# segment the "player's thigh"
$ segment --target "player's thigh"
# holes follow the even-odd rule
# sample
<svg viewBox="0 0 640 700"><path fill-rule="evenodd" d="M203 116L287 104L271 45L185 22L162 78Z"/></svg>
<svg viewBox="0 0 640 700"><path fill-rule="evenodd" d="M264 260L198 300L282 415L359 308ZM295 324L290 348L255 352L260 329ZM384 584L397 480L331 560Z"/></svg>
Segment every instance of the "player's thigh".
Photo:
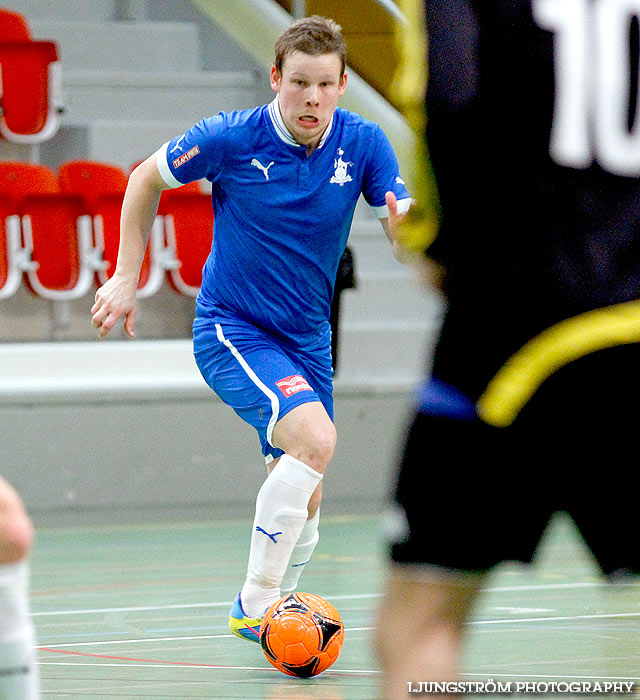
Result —
<svg viewBox="0 0 640 700"><path fill-rule="evenodd" d="M281 346L272 335L243 322L222 322L194 326L194 353L197 365L210 387L247 422L258 430L265 456L277 457L283 452L276 445L273 435L277 423L301 405L318 404L321 408L320 413L326 417L326 389L322 385L317 392L307 376L304 365L287 349Z"/></svg>
<svg viewBox="0 0 640 700"><path fill-rule="evenodd" d="M397 475L393 503L387 513L386 521L390 558L400 564L422 563L441 567L447 570L485 572L504 560L530 561L549 518L551 508L542 483L537 483L534 477L527 479L525 488L519 471L532 446L511 440L507 432L487 425L478 420L453 420L443 417L418 413L411 424Z"/></svg>

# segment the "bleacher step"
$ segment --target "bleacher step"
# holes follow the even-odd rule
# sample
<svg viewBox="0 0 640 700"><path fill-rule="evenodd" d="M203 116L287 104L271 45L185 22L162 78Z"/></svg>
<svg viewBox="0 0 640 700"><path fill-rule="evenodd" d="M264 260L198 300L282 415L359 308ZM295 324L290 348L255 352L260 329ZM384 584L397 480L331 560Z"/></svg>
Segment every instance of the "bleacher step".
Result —
<svg viewBox="0 0 640 700"><path fill-rule="evenodd" d="M341 319L345 324L370 319L421 323L426 322L436 322L442 314L443 304L439 295L433 290L420 286L409 270L403 268L386 271L371 270L360 263L356 268L357 284L355 289L345 290L341 297Z"/></svg>
<svg viewBox="0 0 640 700"><path fill-rule="evenodd" d="M161 72L175 72L198 71L201 66L200 62L198 29L195 24L183 22L75 21L45 18L29 20L34 38L55 40L58 44L64 70L130 70L133 66L136 71Z"/></svg>
<svg viewBox="0 0 640 700"><path fill-rule="evenodd" d="M187 126L219 112L252 107L261 102L267 87L253 71L214 71L152 73L115 71L100 72L84 71L64 71L63 76L63 91L65 103L64 123L68 125L90 123L96 120L114 119L147 120L181 121Z"/></svg>
<svg viewBox="0 0 640 700"><path fill-rule="evenodd" d="M53 18L60 20L79 21L106 21L114 19L115 9L114 0L3 0L2 6L28 17L30 22L43 19L47 20Z"/></svg>

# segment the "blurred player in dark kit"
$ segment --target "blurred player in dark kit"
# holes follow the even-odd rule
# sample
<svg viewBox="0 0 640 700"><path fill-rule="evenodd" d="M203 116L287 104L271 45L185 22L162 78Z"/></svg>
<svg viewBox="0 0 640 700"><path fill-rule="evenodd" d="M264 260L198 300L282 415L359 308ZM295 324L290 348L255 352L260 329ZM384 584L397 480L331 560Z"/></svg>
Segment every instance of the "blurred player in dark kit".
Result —
<svg viewBox="0 0 640 700"><path fill-rule="evenodd" d="M425 383L406 441L387 518L390 566L378 637L385 700L405 698L409 681L456 679L465 620L488 571L506 559L528 563L553 512L568 511L606 576L640 572L639 527L635 513L620 500L640 418L640 103L638 96L638 2L611 0L431 0L424 3L408 0L401 5L410 19L405 70L413 75L428 68L426 108L420 123L419 93L408 97L404 107L425 138L431 164L423 163L423 191L414 193L419 205L409 212L402 236L407 247L425 252L440 268L447 309L429 380ZM436 203L428 190L431 167L440 198ZM436 216L440 223L433 241Z"/></svg>

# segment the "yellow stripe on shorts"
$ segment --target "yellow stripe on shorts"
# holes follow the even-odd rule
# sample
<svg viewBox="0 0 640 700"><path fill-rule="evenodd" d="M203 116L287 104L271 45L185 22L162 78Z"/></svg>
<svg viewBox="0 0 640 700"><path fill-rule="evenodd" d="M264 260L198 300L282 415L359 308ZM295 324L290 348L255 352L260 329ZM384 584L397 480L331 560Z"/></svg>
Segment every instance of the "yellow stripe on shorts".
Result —
<svg viewBox="0 0 640 700"><path fill-rule="evenodd" d="M477 403L478 414L483 421L497 427L505 427L511 424L525 405L544 381L557 370L573 361L594 352L616 346L640 342L640 301L633 301L599 309L576 316L551 326L527 343L506 362L490 382Z"/></svg>

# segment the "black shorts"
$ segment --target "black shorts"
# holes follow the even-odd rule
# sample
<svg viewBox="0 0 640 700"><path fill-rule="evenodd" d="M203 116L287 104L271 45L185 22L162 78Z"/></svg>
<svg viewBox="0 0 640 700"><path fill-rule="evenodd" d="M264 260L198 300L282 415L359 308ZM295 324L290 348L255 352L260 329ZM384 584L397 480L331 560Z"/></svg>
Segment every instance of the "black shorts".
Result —
<svg viewBox="0 0 640 700"><path fill-rule="evenodd" d="M640 574L640 522L635 511L633 485L636 476L640 417L640 345L615 348L590 355L558 371L542 385L514 423L506 428L491 427L478 419L456 420L417 412L410 426L398 472L392 500L409 529L400 529L390 545L390 558L397 563L428 564L458 571L484 572L504 561L530 562L551 515L563 511L570 514L604 573L631 572Z"/></svg>

